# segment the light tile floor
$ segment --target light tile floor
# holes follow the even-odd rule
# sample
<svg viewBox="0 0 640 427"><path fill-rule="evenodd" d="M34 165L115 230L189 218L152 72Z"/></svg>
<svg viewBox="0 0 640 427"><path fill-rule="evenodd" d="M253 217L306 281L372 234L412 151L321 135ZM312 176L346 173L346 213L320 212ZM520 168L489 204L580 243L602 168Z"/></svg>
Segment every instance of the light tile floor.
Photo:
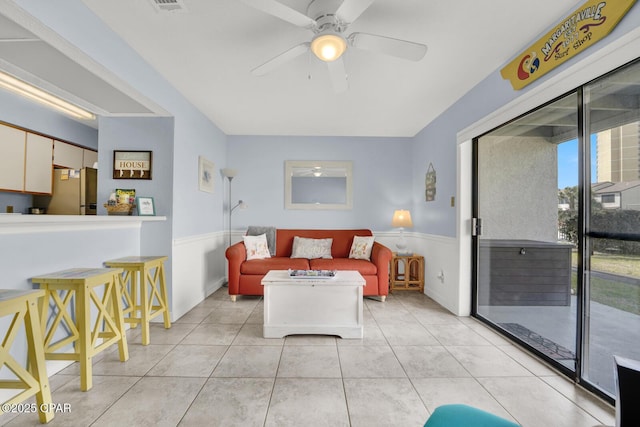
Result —
<svg viewBox="0 0 640 427"><path fill-rule="evenodd" d="M116 346L94 359L94 387L88 392L80 392L77 363L51 377L53 402L71 404L71 413L58 413L50 425L78 426L278 426L421 426L438 405L463 402L515 421L523 426L586 427L615 425L614 410L473 318L460 318L451 314L423 294L399 293L389 296L385 303L365 298L365 335L363 340L347 340L324 336L295 336L279 339L262 339L263 300L258 297L241 297L233 304L223 287L165 330L160 323L152 325L150 346L141 346L139 328L128 332L130 359L123 363L118 360ZM0 415L0 423L10 425L39 425L36 414Z"/></svg>

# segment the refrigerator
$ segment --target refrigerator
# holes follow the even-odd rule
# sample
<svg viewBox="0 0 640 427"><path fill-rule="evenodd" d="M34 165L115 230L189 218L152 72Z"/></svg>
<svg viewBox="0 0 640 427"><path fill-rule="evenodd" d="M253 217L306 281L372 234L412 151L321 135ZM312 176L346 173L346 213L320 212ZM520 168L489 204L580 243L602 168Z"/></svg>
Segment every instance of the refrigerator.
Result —
<svg viewBox="0 0 640 427"><path fill-rule="evenodd" d="M37 200L34 196L34 204L46 206L46 214L69 215L96 215L97 211L97 169L89 168L84 168L79 170L69 169L54 169L53 176L53 189L52 196L39 196Z"/></svg>

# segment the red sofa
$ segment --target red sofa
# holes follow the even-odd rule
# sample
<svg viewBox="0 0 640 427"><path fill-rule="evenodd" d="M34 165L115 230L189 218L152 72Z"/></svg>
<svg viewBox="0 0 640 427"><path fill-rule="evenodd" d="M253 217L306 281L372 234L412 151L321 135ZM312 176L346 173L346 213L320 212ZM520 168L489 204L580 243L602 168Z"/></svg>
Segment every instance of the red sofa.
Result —
<svg viewBox="0 0 640 427"><path fill-rule="evenodd" d="M229 247L226 251L226 257L228 261L228 274L229 278L228 289L230 297L234 302L237 295L263 295L263 287L261 281L264 275L270 270L304 269L341 270L355 270L360 272L366 282L363 292L364 296L380 296L383 302L388 294L389 276L389 266L392 255L391 249L375 241L371 253L371 260L350 259L349 254L354 236L372 236L371 230L365 229L335 230L305 229L276 229L276 253L272 258L246 260L246 250L243 242L239 242ZM320 259L290 258L292 251L294 236L318 239L329 238L333 239L331 250L333 259Z"/></svg>

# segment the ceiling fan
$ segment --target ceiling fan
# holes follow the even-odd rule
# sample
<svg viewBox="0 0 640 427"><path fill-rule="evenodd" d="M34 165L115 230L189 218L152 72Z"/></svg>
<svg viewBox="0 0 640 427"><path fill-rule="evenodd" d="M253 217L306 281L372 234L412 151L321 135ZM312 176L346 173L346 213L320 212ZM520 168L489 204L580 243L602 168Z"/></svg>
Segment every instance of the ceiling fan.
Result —
<svg viewBox="0 0 640 427"><path fill-rule="evenodd" d="M241 0L246 4L271 15L297 26L311 30L314 34L310 41L299 44L291 48L252 70L252 74L260 76L266 74L283 64L311 50L317 58L327 63L331 81L336 92L345 92L348 88L347 76L342 56L349 46L355 48L367 50L413 61L418 61L423 58L427 50L427 46L419 43L366 33L354 32L345 37L344 32L375 0L312 0L307 9L306 15L275 0Z"/></svg>

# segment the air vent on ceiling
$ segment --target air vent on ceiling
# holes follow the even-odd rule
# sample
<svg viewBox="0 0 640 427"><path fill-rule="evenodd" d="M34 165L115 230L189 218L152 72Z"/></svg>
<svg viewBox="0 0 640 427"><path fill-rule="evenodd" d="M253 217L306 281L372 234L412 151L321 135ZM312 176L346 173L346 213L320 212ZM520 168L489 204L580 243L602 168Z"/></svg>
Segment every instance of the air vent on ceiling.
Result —
<svg viewBox="0 0 640 427"><path fill-rule="evenodd" d="M156 10L162 12L173 12L186 11L186 7L183 0L150 0Z"/></svg>

